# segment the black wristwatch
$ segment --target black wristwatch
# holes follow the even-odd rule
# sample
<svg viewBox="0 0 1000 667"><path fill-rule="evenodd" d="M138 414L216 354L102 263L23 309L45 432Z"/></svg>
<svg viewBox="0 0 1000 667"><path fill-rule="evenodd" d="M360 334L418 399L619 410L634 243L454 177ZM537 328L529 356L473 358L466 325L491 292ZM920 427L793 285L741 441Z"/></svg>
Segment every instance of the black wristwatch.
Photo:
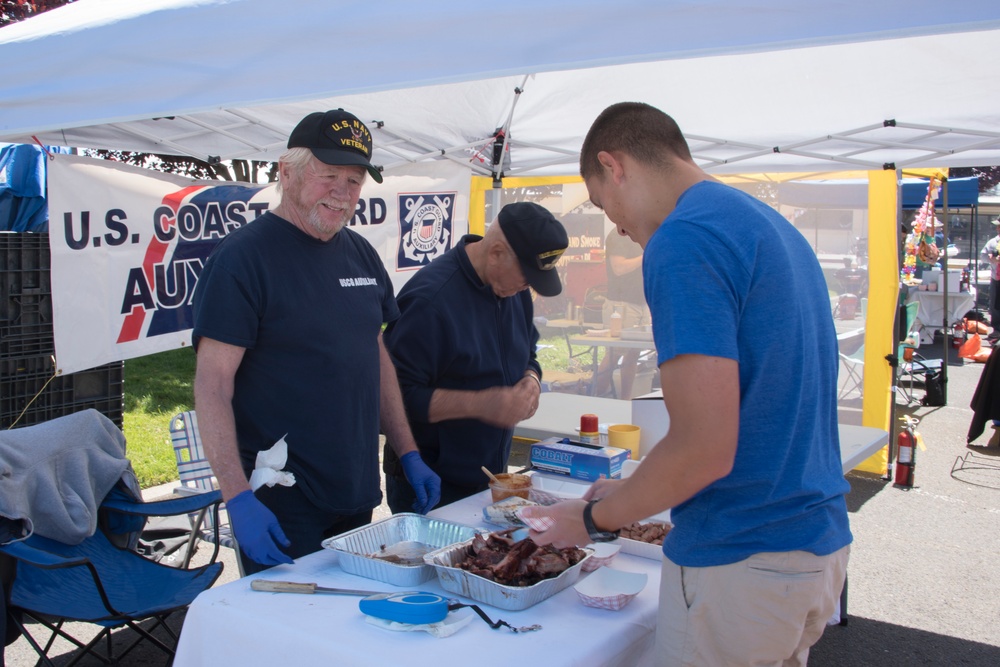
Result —
<svg viewBox="0 0 1000 667"><path fill-rule="evenodd" d="M595 525L592 516L592 506L600 500L589 500L583 511L583 519L584 525L592 542L609 542L619 538L619 531L608 531L598 530Z"/></svg>

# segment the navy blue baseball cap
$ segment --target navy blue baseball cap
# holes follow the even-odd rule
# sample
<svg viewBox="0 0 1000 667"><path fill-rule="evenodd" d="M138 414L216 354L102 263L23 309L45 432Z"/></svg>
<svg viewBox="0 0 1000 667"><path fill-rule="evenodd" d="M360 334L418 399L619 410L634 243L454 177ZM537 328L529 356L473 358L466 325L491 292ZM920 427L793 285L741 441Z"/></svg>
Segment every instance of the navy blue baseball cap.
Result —
<svg viewBox="0 0 1000 667"><path fill-rule="evenodd" d="M383 183L383 178L379 168L370 163L373 147L372 138L367 126L354 115L341 109L322 112L314 112L303 118L290 134L287 148L301 147L310 149L316 158L329 165L354 165L363 166L377 183Z"/></svg>
<svg viewBox="0 0 1000 667"><path fill-rule="evenodd" d="M556 267L558 261L568 246L568 236L563 226L546 208L531 202L518 202L503 207L498 216L498 222L505 237L518 259L524 276L529 285L541 296L557 296L561 291L562 287Z"/></svg>

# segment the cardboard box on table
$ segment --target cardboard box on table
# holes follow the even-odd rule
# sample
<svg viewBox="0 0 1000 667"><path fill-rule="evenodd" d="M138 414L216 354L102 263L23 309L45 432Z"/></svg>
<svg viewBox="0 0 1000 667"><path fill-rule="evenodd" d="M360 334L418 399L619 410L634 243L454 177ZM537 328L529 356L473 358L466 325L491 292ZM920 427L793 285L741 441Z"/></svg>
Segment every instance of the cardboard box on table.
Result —
<svg viewBox="0 0 1000 667"><path fill-rule="evenodd" d="M531 445L530 461L533 468L551 474L561 475L580 480L591 482L604 478L621 478L622 463L630 457L629 450L606 446L592 445L564 438L552 437Z"/></svg>

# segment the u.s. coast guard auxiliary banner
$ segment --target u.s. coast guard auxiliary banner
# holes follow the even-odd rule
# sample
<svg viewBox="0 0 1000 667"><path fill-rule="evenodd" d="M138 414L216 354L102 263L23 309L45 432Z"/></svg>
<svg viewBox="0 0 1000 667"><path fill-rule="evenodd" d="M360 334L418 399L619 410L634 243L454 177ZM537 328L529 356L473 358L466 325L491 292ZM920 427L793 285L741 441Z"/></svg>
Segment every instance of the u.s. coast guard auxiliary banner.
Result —
<svg viewBox="0 0 1000 667"><path fill-rule="evenodd" d="M67 373L191 344L192 297L205 260L217 242L229 232L251 222L278 202L274 185L194 180L92 158L58 155L48 165L49 229L56 365L59 372ZM405 174L386 173L383 185L367 181L350 227L368 239L381 255L397 291L416 270L451 247L468 229L469 171L458 164L443 161L408 165Z"/></svg>

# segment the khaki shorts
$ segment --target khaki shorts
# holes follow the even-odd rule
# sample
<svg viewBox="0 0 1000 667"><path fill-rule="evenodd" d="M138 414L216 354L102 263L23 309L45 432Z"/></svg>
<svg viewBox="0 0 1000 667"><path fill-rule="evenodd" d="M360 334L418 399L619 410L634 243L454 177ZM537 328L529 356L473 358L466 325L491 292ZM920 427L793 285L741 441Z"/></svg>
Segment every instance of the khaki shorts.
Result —
<svg viewBox="0 0 1000 667"><path fill-rule="evenodd" d="M743 665L805 666L810 648L821 636L829 619L834 615L844 583L850 546L827 556L818 556L802 551L757 554L735 564L702 568L680 567L665 558L662 568L656 647L657 664L673 667L723 667Z"/></svg>

